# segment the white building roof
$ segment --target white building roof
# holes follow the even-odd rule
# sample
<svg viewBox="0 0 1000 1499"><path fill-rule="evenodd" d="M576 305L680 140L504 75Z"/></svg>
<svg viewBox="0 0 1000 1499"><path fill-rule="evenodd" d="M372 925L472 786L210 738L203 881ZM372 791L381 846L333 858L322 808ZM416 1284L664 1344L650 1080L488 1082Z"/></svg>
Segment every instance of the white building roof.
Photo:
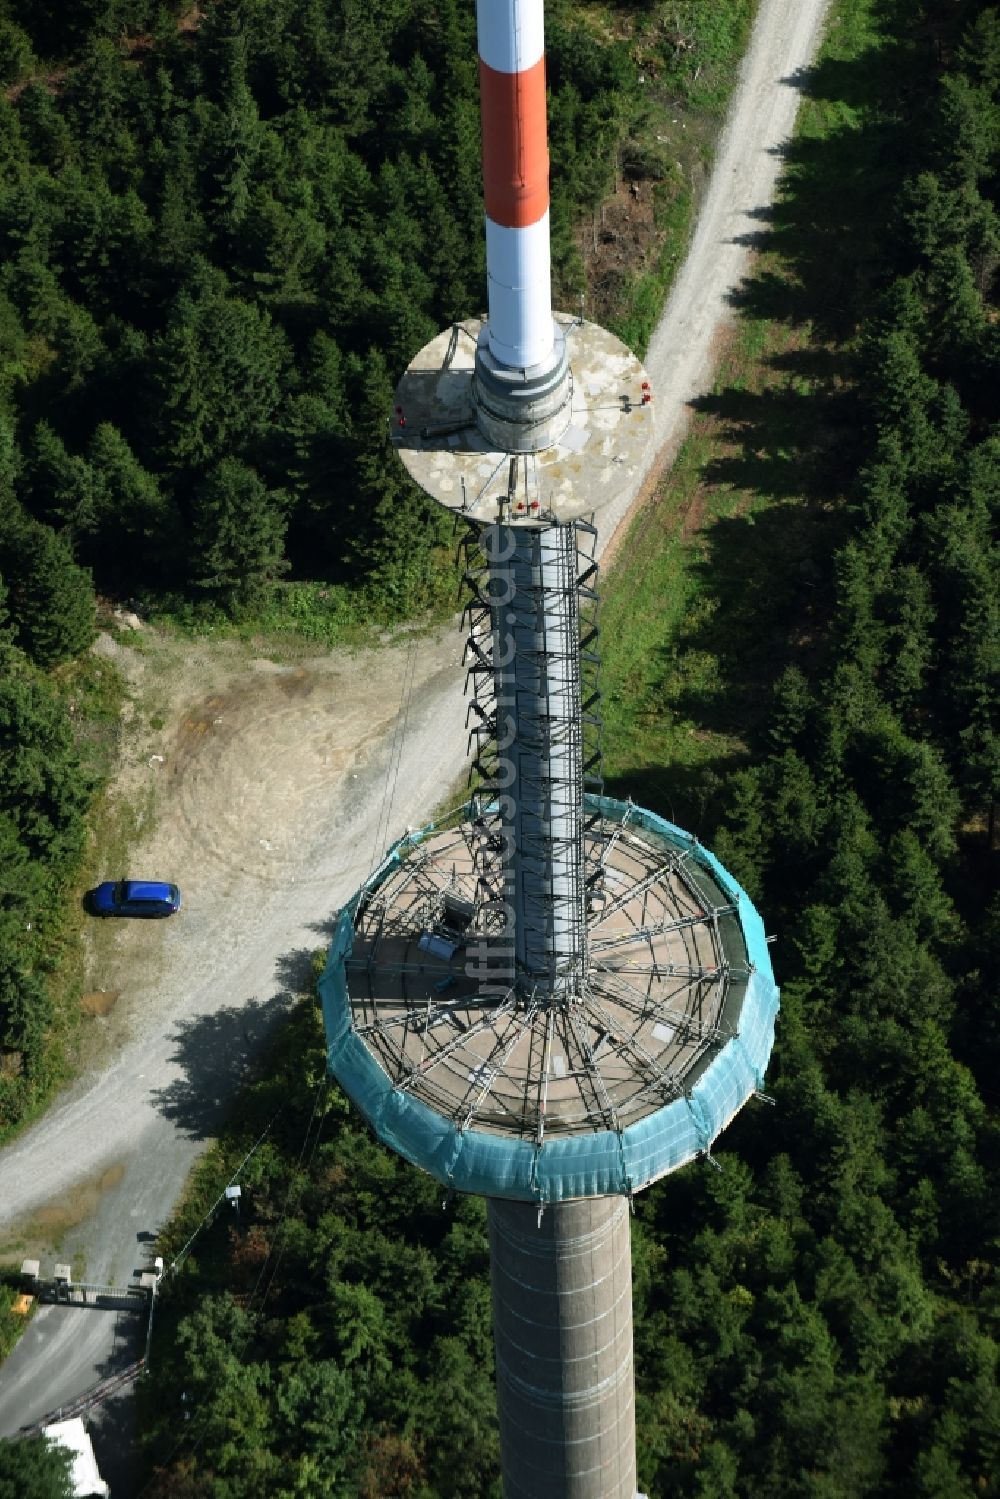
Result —
<svg viewBox="0 0 1000 1499"><path fill-rule="evenodd" d="M66 1449L73 1454L71 1477L75 1499L108 1499L110 1491L108 1485L100 1476L90 1437L80 1417L46 1426L42 1432L49 1441Z"/></svg>

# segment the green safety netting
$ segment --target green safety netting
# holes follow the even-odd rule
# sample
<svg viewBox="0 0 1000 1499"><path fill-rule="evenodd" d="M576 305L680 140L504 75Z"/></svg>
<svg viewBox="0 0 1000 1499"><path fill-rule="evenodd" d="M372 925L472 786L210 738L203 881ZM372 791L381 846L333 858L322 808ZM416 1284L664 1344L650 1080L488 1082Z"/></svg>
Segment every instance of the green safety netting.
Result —
<svg viewBox="0 0 1000 1499"><path fill-rule="evenodd" d="M474 1127L464 1129L395 1086L353 1028L345 964L352 951L354 914L362 894L380 885L406 852L434 831L433 826L405 835L392 849L364 887L341 913L319 987L328 1047L328 1068L362 1112L382 1141L453 1190L481 1195L551 1202L594 1196L630 1194L703 1154L761 1083L772 1047L779 1000L761 918L744 891L715 857L684 830L648 811L607 797L587 796L587 806L608 819L644 829L657 840L687 854L686 871L700 871L735 906L751 972L734 1022L735 1038L725 1042L685 1095L622 1131L595 1131L534 1141L491 1134Z"/></svg>

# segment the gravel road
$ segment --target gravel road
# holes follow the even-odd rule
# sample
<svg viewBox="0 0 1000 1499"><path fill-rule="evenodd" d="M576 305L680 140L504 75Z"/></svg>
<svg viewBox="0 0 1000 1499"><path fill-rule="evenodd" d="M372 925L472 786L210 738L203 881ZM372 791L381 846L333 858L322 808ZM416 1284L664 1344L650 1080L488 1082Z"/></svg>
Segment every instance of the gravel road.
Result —
<svg viewBox="0 0 1000 1499"><path fill-rule="evenodd" d="M125 773L133 795L148 783L159 807L157 826L133 860L134 873L177 880L185 894L185 910L167 923L106 923L86 941L94 987L120 995L109 1023L117 1028L111 1059L80 1078L23 1137L0 1152L0 1237L7 1246L62 1232L60 1257L84 1256L88 1279L126 1285L143 1258L136 1234L154 1231L169 1215L228 1098L303 974L308 955L323 943L336 909L369 871L380 848L441 805L463 770L465 736L459 635L451 631L363 656L327 657L286 668L265 662L194 660L188 676L192 692L163 727L156 759L144 743ZM796 79L813 55L828 0L764 0L692 243L646 358L654 392L654 442L644 488L677 449L691 400L706 388L732 292L746 272L748 251L740 238L757 229L773 192L798 102ZM128 1343L115 1316L48 1307L39 1312L0 1375L0 1435L15 1432L109 1374ZM635 489L601 512L604 546L636 501ZM101 648L129 670L129 646L106 638Z"/></svg>

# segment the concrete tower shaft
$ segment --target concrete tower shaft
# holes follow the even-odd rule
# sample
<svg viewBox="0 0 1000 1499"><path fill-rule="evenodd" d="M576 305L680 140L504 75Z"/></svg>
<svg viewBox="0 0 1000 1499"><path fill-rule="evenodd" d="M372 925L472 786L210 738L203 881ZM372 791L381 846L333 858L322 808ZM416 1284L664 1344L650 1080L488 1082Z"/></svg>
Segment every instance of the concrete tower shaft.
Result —
<svg viewBox="0 0 1000 1499"><path fill-rule="evenodd" d="M541 1219L532 1204L491 1199L488 1204L498 1403L505 1499L633 1499L636 1489L632 1315L629 1204L622 1198L600 1198L562 1204Z"/></svg>
<svg viewBox="0 0 1000 1499"><path fill-rule="evenodd" d="M576 529L573 524L540 529L501 525L487 528L480 541L488 561L497 765L494 779L504 855L504 878L514 930L515 982L528 994L551 999L571 996L579 990L585 962L585 922L583 753Z"/></svg>

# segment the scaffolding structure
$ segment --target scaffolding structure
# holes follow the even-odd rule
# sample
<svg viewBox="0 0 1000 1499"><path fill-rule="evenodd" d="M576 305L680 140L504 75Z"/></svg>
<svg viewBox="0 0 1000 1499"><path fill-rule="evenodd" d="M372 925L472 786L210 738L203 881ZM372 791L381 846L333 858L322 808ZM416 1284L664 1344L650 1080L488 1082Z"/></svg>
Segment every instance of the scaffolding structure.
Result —
<svg viewBox="0 0 1000 1499"><path fill-rule="evenodd" d="M600 878L601 864L586 861L588 819L584 809L584 791L601 789L597 680L586 682L581 667L585 657L593 680L597 667L593 546L596 528L580 521L564 526L526 529L511 525L490 526L478 539L478 551L490 565L465 574L470 593L466 657L473 694L469 711L474 772L479 778L473 820L479 836L477 866L485 892L509 925L515 962L541 992L582 982L586 897Z"/></svg>
<svg viewBox="0 0 1000 1499"><path fill-rule="evenodd" d="M582 982L553 996L510 972L505 934L492 926L479 868L481 826L468 814L457 825L419 829L397 843L351 906L342 911L321 985L331 1068L386 1142L451 1189L549 1204L603 1194L627 1196L711 1149L712 1142L763 1080L778 1003L761 921L744 892L707 850L681 829L634 805L596 796L586 799L588 860L603 870L603 888L587 919Z"/></svg>
<svg viewBox="0 0 1000 1499"><path fill-rule="evenodd" d="M505 1499L636 1499L628 1203L641 1188L702 1155L764 1079L778 1003L761 919L736 881L693 836L646 810L585 789L600 784L596 569L589 549L595 529L576 520L560 526L495 523L481 536L482 567L469 570L467 665L476 791L457 822L409 833L397 843L340 916L321 987L330 1068L385 1143L447 1186L488 1198L499 1418Z"/></svg>

